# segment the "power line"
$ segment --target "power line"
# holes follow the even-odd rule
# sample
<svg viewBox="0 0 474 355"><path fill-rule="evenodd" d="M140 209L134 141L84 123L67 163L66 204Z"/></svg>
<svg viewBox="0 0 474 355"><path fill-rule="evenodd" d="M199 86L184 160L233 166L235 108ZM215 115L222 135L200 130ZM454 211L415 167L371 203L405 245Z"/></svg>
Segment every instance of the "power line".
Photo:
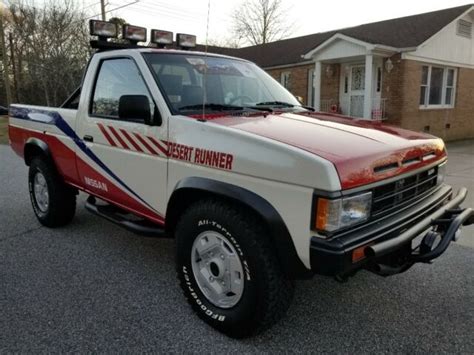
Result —
<svg viewBox="0 0 474 355"><path fill-rule="evenodd" d="M141 3L133 8L138 9L139 9L146 12L152 12L160 14L166 14L173 17L185 19L195 19L204 16L204 14L193 14L181 12L175 10L171 10L164 8L159 8L145 4Z"/></svg>
<svg viewBox="0 0 474 355"><path fill-rule="evenodd" d="M100 4L100 2L97 2L93 3L83 7L82 9L84 12L84 10L94 6L96 6Z"/></svg>
<svg viewBox="0 0 474 355"><path fill-rule="evenodd" d="M109 13L113 11L127 7L135 4L139 2L140 2L140 0L136 0L132 2L115 8L105 11L104 14ZM85 18L85 20L94 18L95 17L100 16L102 15L102 11L101 13Z"/></svg>
<svg viewBox="0 0 474 355"><path fill-rule="evenodd" d="M197 23L203 23L202 19L206 17L206 13L201 11L199 12L190 12L189 9L185 9L176 7L172 7L172 5L161 3L150 3L142 0L134 6L129 8L128 10L139 13L150 13L150 12L169 17L186 21L191 21ZM229 20L229 16L219 16L213 15L213 21L217 21L221 23L225 22L226 24ZM117 4L115 0L113 4Z"/></svg>

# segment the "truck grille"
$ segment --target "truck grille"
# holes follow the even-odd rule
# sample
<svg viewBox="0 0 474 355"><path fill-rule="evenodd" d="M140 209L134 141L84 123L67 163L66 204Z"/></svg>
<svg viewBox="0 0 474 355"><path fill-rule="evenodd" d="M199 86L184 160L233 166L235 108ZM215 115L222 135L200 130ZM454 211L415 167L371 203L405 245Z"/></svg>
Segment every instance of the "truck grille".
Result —
<svg viewBox="0 0 474 355"><path fill-rule="evenodd" d="M376 217L389 212L403 205L408 202L426 194L436 186L437 181L437 167L435 167L430 169L405 178L394 181L394 182L379 186L372 190L372 217Z"/></svg>

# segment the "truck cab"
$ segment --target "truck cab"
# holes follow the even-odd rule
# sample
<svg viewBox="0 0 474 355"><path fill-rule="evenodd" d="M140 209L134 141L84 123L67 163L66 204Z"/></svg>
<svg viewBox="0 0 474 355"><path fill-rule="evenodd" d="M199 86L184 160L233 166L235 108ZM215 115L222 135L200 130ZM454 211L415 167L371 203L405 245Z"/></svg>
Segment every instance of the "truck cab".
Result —
<svg viewBox="0 0 474 355"><path fill-rule="evenodd" d="M332 276L341 281L363 269L385 276L402 273L418 262L429 262L442 254L459 235L460 226L474 223L472 208L459 208L468 191L461 189L456 195L444 182L448 154L442 140L424 133L411 132L397 127L320 112L301 105L296 98L255 64L242 59L189 50L194 44L192 35L179 35L177 41L184 49L137 47L137 40L146 41L146 28L125 25L123 32L128 44L111 43L105 37L113 36L113 28L106 22L92 21L90 33L99 37L95 45L99 50L91 57L80 88L59 108L11 105L9 129L12 149L29 165L29 188L33 209L40 223L49 227L64 226L73 219L78 192L90 195L85 206L89 211L134 232L148 236L175 238L177 272L184 295L198 315L212 326L233 337L249 336L270 327L286 312L294 291L293 280L317 274ZM157 45L169 44L169 32L154 30L151 37Z"/></svg>

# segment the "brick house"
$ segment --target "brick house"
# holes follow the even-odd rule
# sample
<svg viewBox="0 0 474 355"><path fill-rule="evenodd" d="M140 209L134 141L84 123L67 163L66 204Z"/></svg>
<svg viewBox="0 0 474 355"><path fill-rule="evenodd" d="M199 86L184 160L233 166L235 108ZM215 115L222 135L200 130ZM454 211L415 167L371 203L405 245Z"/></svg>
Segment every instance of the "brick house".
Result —
<svg viewBox="0 0 474 355"><path fill-rule="evenodd" d="M294 94L303 98L304 103L321 111L335 111L346 115L368 119L385 119L389 123L415 130L424 130L448 140L453 140L474 137L474 42L473 38L474 4L454 8L357 26L328 32L320 33L237 49L221 49L216 51L244 58L257 63Z"/></svg>

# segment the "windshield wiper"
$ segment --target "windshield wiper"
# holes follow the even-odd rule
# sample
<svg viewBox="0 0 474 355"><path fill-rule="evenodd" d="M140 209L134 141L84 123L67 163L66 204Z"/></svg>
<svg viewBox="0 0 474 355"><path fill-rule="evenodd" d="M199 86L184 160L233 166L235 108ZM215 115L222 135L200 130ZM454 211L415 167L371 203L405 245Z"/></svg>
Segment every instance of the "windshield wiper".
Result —
<svg viewBox="0 0 474 355"><path fill-rule="evenodd" d="M210 103L203 104L199 104L183 106L178 108L180 111L183 110L198 110L203 108L205 109L216 110L225 111L230 110L228 111L237 110L244 110L245 108L241 106L231 105L221 104L211 103Z"/></svg>
<svg viewBox="0 0 474 355"><path fill-rule="evenodd" d="M267 102L261 102L254 105L257 106L278 106L291 107L295 107L295 105L286 102L278 101L271 101Z"/></svg>

